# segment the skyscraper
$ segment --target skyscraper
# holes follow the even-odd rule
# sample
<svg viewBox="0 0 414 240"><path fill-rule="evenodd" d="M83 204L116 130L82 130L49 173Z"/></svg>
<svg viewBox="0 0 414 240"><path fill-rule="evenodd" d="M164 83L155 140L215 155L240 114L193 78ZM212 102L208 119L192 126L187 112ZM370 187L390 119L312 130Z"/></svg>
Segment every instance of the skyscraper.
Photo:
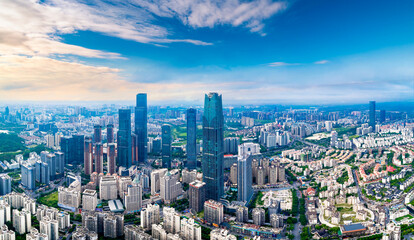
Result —
<svg viewBox="0 0 414 240"><path fill-rule="evenodd" d="M84 162L84 135L74 135L71 137L62 137L61 140L61 150L64 154L65 164L80 164Z"/></svg>
<svg viewBox="0 0 414 240"><path fill-rule="evenodd" d="M206 184L206 199L218 200L222 195L224 190L223 169L223 159L224 153L223 151L224 145L223 141L224 137L223 127L224 129L224 120L222 104L222 96L216 93L210 93L205 95L203 122L203 159L202 164L203 180Z"/></svg>
<svg viewBox="0 0 414 240"><path fill-rule="evenodd" d="M135 134L137 135L138 155L138 160L139 162L143 162L146 160L147 156L147 94L145 93L139 93L136 97L135 120Z"/></svg>
<svg viewBox="0 0 414 240"><path fill-rule="evenodd" d="M110 174L114 174L116 171L116 159L115 144L113 143L109 143L107 149L107 159L108 171Z"/></svg>
<svg viewBox="0 0 414 240"><path fill-rule="evenodd" d="M99 173L103 173L103 147L102 143L96 143L95 146L94 156L95 172Z"/></svg>
<svg viewBox="0 0 414 240"><path fill-rule="evenodd" d="M92 140L89 138L85 138L84 145L84 171L86 175L90 175L93 171L93 151Z"/></svg>
<svg viewBox="0 0 414 240"><path fill-rule="evenodd" d="M237 179L238 197L238 201L240 201L244 202L244 201L248 202L252 196L253 192L252 187L252 156L250 155L246 155L242 156L239 156L237 166L238 167L237 171L238 175Z"/></svg>
<svg viewBox="0 0 414 240"><path fill-rule="evenodd" d="M112 124L108 124L107 127L107 143L114 143L114 125Z"/></svg>
<svg viewBox="0 0 414 240"><path fill-rule="evenodd" d="M171 126L166 124L165 123L162 127L162 166L165 168L171 168Z"/></svg>
<svg viewBox="0 0 414 240"><path fill-rule="evenodd" d="M386 111L384 110L380 110L380 122L383 123L385 122L386 118Z"/></svg>
<svg viewBox="0 0 414 240"><path fill-rule="evenodd" d="M205 183L197 180L195 181L190 183L189 186L189 203L190 207L193 212L197 213L203 210L203 208L205 200Z"/></svg>
<svg viewBox="0 0 414 240"><path fill-rule="evenodd" d="M375 127L376 123L375 124L376 112L376 102L374 101L370 101L369 104L369 126L371 126L373 131L375 131Z"/></svg>
<svg viewBox="0 0 414 240"><path fill-rule="evenodd" d="M94 134L93 139L94 143L97 143L102 142L102 129L101 125L97 124L99 125L94 125Z"/></svg>
<svg viewBox="0 0 414 240"><path fill-rule="evenodd" d="M27 163L21 165L21 179L22 185L26 187L29 190L34 190L35 188L35 168L31 165Z"/></svg>
<svg viewBox="0 0 414 240"><path fill-rule="evenodd" d="M194 169L197 167L196 156L197 158L196 147L196 129L197 131L196 122L196 109L190 108L187 111L187 144L186 148L187 154L187 168L190 169Z"/></svg>
<svg viewBox="0 0 414 240"><path fill-rule="evenodd" d="M132 148L131 143L132 145L131 132L131 113L130 109L119 109L119 120L118 143L118 160L119 166L122 166L128 168L132 165Z"/></svg>

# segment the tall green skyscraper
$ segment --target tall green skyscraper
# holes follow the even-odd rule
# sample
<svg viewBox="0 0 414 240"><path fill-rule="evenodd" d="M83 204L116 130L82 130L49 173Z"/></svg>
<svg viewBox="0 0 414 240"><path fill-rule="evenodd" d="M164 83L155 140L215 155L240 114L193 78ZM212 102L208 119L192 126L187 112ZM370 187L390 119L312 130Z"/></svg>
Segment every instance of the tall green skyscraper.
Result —
<svg viewBox="0 0 414 240"><path fill-rule="evenodd" d="M166 124L162 125L162 166L165 168L171 168L171 137L171 127L172 126Z"/></svg>
<svg viewBox="0 0 414 240"><path fill-rule="evenodd" d="M190 108L188 109L187 110L187 145L186 149L187 155L187 168L190 169L196 169L197 165L197 157L196 144L197 146L196 139L196 132L197 128L196 123L196 116L197 112L195 108Z"/></svg>
<svg viewBox="0 0 414 240"><path fill-rule="evenodd" d="M223 168L224 144L224 120L222 102L222 96L216 93L210 93L205 95L203 122L203 155L202 162L203 180L206 184L206 199L219 200L224 191Z"/></svg>
<svg viewBox="0 0 414 240"><path fill-rule="evenodd" d="M131 124L131 110L129 109L119 109L119 120L118 143L117 142L118 149L118 160L119 166L122 166L128 168L132 165L132 151Z"/></svg>
<svg viewBox="0 0 414 240"><path fill-rule="evenodd" d="M147 158L147 103L147 94L145 93L140 93L136 95L135 121L135 133L137 137L137 141L136 141L138 153L138 162L143 163Z"/></svg>

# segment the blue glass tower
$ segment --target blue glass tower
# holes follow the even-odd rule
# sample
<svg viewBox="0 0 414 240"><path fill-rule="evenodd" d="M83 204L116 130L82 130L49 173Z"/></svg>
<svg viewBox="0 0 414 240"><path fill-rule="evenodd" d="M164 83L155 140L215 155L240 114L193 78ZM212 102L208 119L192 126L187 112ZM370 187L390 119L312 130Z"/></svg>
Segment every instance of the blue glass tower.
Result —
<svg viewBox="0 0 414 240"><path fill-rule="evenodd" d="M196 123L196 109L190 108L187 111L187 144L186 148L187 154L187 168L190 169L195 169L197 166L196 157L197 159L196 144L196 132L197 128Z"/></svg>
<svg viewBox="0 0 414 240"><path fill-rule="evenodd" d="M164 125L163 125L161 131L162 129L162 164L164 168L171 168L171 126L166 124Z"/></svg>
<svg viewBox="0 0 414 240"><path fill-rule="evenodd" d="M376 118L376 102L374 101L370 101L369 104L369 126L373 127L372 128L372 131L375 132L375 128L376 122L375 124Z"/></svg>
<svg viewBox="0 0 414 240"><path fill-rule="evenodd" d="M131 124L131 110L129 109L119 109L119 120L118 143L118 160L119 166L122 166L128 168L132 165L132 151Z"/></svg>
<svg viewBox="0 0 414 240"><path fill-rule="evenodd" d="M135 120L135 133L137 136L137 141L136 141L138 152L138 162L145 162L147 158L147 94L145 93L139 93L136 97Z"/></svg>
<svg viewBox="0 0 414 240"><path fill-rule="evenodd" d="M224 144L223 140L224 138L224 120L222 104L222 96L216 93L210 93L205 95L203 122L203 157L202 162L203 180L206 184L206 199L219 200L224 191L223 168Z"/></svg>

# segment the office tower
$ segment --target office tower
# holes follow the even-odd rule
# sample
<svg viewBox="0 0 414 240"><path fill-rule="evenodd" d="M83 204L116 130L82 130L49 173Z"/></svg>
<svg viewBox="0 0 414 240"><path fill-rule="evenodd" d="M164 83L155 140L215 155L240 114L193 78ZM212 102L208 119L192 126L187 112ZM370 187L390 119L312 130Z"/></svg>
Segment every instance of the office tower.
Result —
<svg viewBox="0 0 414 240"><path fill-rule="evenodd" d="M156 154L159 154L161 152L162 146L162 142L161 138L157 137L158 138L153 139L153 147L152 152Z"/></svg>
<svg viewBox="0 0 414 240"><path fill-rule="evenodd" d="M45 216L40 222L39 220L40 228L40 233L46 234L48 236L48 240L58 240L59 238L58 225L58 221L53 219L51 219L47 216Z"/></svg>
<svg viewBox="0 0 414 240"><path fill-rule="evenodd" d="M254 224L260 226L264 224L265 222L265 210L261 208L254 208L252 212L252 216Z"/></svg>
<svg viewBox="0 0 414 240"><path fill-rule="evenodd" d="M206 199L205 198L205 183L200 181L194 181L189 184L189 205L192 211L195 213L201 212L203 209L204 203Z"/></svg>
<svg viewBox="0 0 414 240"><path fill-rule="evenodd" d="M105 175L107 176L103 176L100 181L100 188L99 186L100 194L100 199L103 200L113 200L117 199L118 196L117 181L115 176L111 176Z"/></svg>
<svg viewBox="0 0 414 240"><path fill-rule="evenodd" d="M165 230L169 233L179 233L180 231L180 215L176 212L174 208L168 207L164 207L163 210L163 225Z"/></svg>
<svg viewBox="0 0 414 240"><path fill-rule="evenodd" d="M71 151L73 151L71 164L82 164L84 161L84 135L73 135L72 138L73 143L72 144ZM65 153L64 154L65 156ZM65 158L66 160L66 157Z"/></svg>
<svg viewBox="0 0 414 240"><path fill-rule="evenodd" d="M54 135L49 134L45 136L46 142L46 146L49 148L53 148L55 145L55 140Z"/></svg>
<svg viewBox="0 0 414 240"><path fill-rule="evenodd" d="M169 169L159 169L151 172L151 194L154 195L160 191L160 178L163 177L168 170Z"/></svg>
<svg viewBox="0 0 414 240"><path fill-rule="evenodd" d="M102 142L102 126L98 124L99 125L94 125L94 130L93 141L94 143L98 143Z"/></svg>
<svg viewBox="0 0 414 240"><path fill-rule="evenodd" d="M204 204L204 218L206 222L210 223L221 224L223 221L224 214L223 211L223 207L222 203L212 200L206 200Z"/></svg>
<svg viewBox="0 0 414 240"><path fill-rule="evenodd" d="M168 171L163 177L160 177L160 197L165 201L163 202L169 203L175 201L178 196L181 195L182 191L181 183L179 181L179 174L178 170L172 171L173 172Z"/></svg>
<svg viewBox="0 0 414 240"><path fill-rule="evenodd" d="M113 174L116 173L116 156L115 143L109 143L107 149L107 160L108 170L109 174Z"/></svg>
<svg viewBox="0 0 414 240"><path fill-rule="evenodd" d="M119 109L119 129L117 137L118 137L118 162L119 166L125 167L128 168L132 165L132 148L131 143L132 145L131 130L131 113L130 109Z"/></svg>
<svg viewBox="0 0 414 240"><path fill-rule="evenodd" d="M141 222L141 227L145 229L151 229L153 224L158 224L160 221L160 208L158 204L148 204L146 208L143 208L140 214Z"/></svg>
<svg viewBox="0 0 414 240"><path fill-rule="evenodd" d="M34 167L27 163L25 163L21 165L21 171L22 179L21 181L23 186L27 188L29 190L34 190L35 188L35 171Z"/></svg>
<svg viewBox="0 0 414 240"><path fill-rule="evenodd" d="M186 240L200 240L202 239L201 234L201 226L194 221L194 219L189 219L183 218L182 220L181 218L180 235L181 237Z"/></svg>
<svg viewBox="0 0 414 240"><path fill-rule="evenodd" d="M64 155L63 153L59 151L60 152L55 152L54 155L55 155L56 171L57 173L62 174L64 173Z"/></svg>
<svg viewBox="0 0 414 240"><path fill-rule="evenodd" d="M145 93L139 93L136 97L135 120L135 134L137 135L138 155L138 162L145 162L147 157L147 94Z"/></svg>
<svg viewBox="0 0 414 240"><path fill-rule="evenodd" d="M202 164L203 180L206 184L206 199L218 200L222 196L224 191L223 168L223 142L224 134L223 129L224 125L224 121L222 105L222 96L215 93L210 93L205 95L203 122L203 159Z"/></svg>
<svg viewBox="0 0 414 240"><path fill-rule="evenodd" d="M371 126L373 131L375 130L375 128L376 122L375 124L376 118L375 120L376 116L376 102L374 101L370 101L369 104L369 126Z"/></svg>
<svg viewBox="0 0 414 240"><path fill-rule="evenodd" d="M237 183L238 174L237 176L238 172L238 165L239 164L235 163L230 167L230 180L232 184L237 184L238 182Z"/></svg>
<svg viewBox="0 0 414 240"><path fill-rule="evenodd" d="M248 220L248 208L244 206L240 206L242 207L238 207L238 209L236 211L236 218L238 222L247 222Z"/></svg>
<svg viewBox="0 0 414 240"><path fill-rule="evenodd" d="M107 127L107 143L114 143L114 125L112 124L108 124Z"/></svg>
<svg viewBox="0 0 414 240"><path fill-rule="evenodd" d="M94 154L94 158L95 172L99 173L103 173L103 147L102 143L96 143L95 146Z"/></svg>
<svg viewBox="0 0 414 240"><path fill-rule="evenodd" d="M11 177L9 175L5 174L1 174L0 177L0 195L2 196L7 194L11 192Z"/></svg>
<svg viewBox="0 0 414 240"><path fill-rule="evenodd" d="M386 118L386 111L384 110L380 110L380 122L383 123L385 122Z"/></svg>
<svg viewBox="0 0 414 240"><path fill-rule="evenodd" d="M74 135L71 137L62 137L61 140L61 152L63 152L65 160L65 164L80 164L84 162L84 136L82 135Z"/></svg>
<svg viewBox="0 0 414 240"><path fill-rule="evenodd" d="M171 127L172 126L164 124L166 125L163 125L161 131L162 129L162 166L165 168L171 168Z"/></svg>
<svg viewBox="0 0 414 240"><path fill-rule="evenodd" d="M82 196L82 209L85 211L95 211L97 204L98 199L97 198L97 190L85 189Z"/></svg>
<svg viewBox="0 0 414 240"><path fill-rule="evenodd" d="M124 198L125 211L129 213L134 212L138 212L142 207L142 189L141 185L137 183L138 178L137 180L136 178L133 183L127 186L127 190L125 195Z"/></svg>
<svg viewBox="0 0 414 240"><path fill-rule="evenodd" d="M92 140L89 138L85 138L84 145L84 171L86 175L90 175L93 171L93 149Z"/></svg>
<svg viewBox="0 0 414 240"><path fill-rule="evenodd" d="M119 176L117 180L117 186L118 192L120 199L124 199L124 195L126 194L128 186L133 184L132 178L129 176Z"/></svg>
<svg viewBox="0 0 414 240"><path fill-rule="evenodd" d="M247 202L249 202L251 198L253 193L252 186L252 156L250 155L241 155L243 156L239 156L237 166L237 179L238 197L238 201Z"/></svg>
<svg viewBox="0 0 414 240"><path fill-rule="evenodd" d="M196 144L197 146L196 139L196 133L197 129L196 122L196 116L197 112L196 109L190 108L187 111L187 143L186 147L187 157L187 168L190 169L196 169L197 165L197 157Z"/></svg>

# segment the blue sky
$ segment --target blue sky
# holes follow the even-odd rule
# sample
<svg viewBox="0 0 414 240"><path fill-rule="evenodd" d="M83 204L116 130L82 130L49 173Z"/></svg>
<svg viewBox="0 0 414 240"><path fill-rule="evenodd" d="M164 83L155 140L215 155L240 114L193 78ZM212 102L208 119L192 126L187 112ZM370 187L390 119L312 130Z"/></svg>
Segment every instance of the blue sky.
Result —
<svg viewBox="0 0 414 240"><path fill-rule="evenodd" d="M317 0L278 1L264 0L242 1L155 0L149 1L136 0L120 1L47 0L43 1L5 0L8 11L0 10L0 40L0 96L0 100L89 101L133 101L135 92L147 92L151 103L200 103L204 92L215 91L222 93L227 103L316 103L359 103L371 100L384 101L413 101L414 94L414 2L409 0L391 1Z"/></svg>

